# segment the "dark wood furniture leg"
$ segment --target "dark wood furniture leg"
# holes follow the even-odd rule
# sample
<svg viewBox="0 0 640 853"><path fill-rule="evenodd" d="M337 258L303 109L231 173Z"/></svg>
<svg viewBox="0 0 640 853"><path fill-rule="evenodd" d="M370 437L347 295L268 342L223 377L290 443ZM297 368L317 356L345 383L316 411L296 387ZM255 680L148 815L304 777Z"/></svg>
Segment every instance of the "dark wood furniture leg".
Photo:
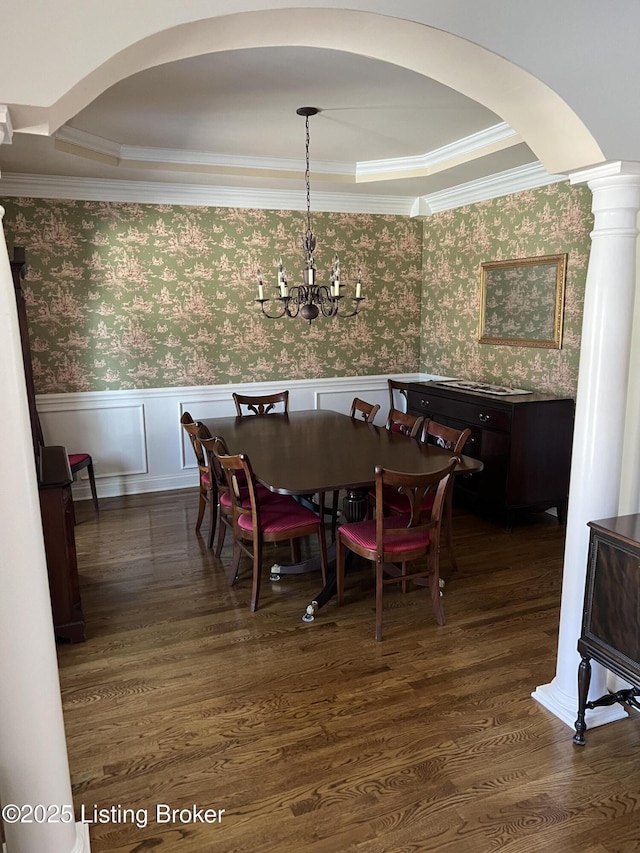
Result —
<svg viewBox="0 0 640 853"><path fill-rule="evenodd" d="M87 466L87 471L90 484L90 489L91 491L93 504L95 512L99 512L99 507L96 486L93 463L91 461Z"/></svg>
<svg viewBox="0 0 640 853"><path fill-rule="evenodd" d="M573 738L573 742L578 745L585 745L584 731L586 731L585 712L587 705L587 699L591 676L591 665L589 656L585 655L581 655L581 661L578 671L578 713L575 725L576 733Z"/></svg>

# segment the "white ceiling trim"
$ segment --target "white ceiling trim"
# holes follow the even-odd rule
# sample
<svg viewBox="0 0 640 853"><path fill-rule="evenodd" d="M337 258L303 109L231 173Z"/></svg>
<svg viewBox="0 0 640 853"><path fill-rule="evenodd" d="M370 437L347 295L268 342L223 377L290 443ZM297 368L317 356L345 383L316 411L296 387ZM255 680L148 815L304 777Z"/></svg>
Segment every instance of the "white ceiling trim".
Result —
<svg viewBox="0 0 640 853"><path fill-rule="evenodd" d="M106 156L119 162L130 161L158 164L174 164L234 168L245 170L268 171L304 172L305 166L304 160L228 155L197 151L123 145L66 125L55 134L55 144L62 143L63 147L72 146L73 153L90 157L94 153ZM313 161L313 172L355 176L356 166L347 162Z"/></svg>
<svg viewBox="0 0 640 853"><path fill-rule="evenodd" d="M284 191L140 181L97 179L19 174L4 174L0 180L0 197L26 197L99 201L126 202L262 209L306 210L306 191ZM313 192L313 207L314 211L403 215L409 217L414 200L408 197L365 194L361 195Z"/></svg>
<svg viewBox="0 0 640 853"><path fill-rule="evenodd" d="M567 180L567 175L548 174L540 162L512 168L503 172L418 198L414 204L411 215L426 217L435 213L508 195Z"/></svg>
<svg viewBox="0 0 640 853"><path fill-rule="evenodd" d="M4 174L0 180L0 197L25 197L120 202L289 210L306 210L306 193L302 191L283 191L139 181L78 178L29 174ZM413 199L405 197L381 195L314 192L313 207L315 211L398 215L427 217L435 213L566 180L567 175L549 175L539 162L515 168L490 177L466 183L450 189Z"/></svg>
<svg viewBox="0 0 640 853"><path fill-rule="evenodd" d="M196 151L124 145L66 125L55 134L55 147L68 153L93 159L105 159L115 165L127 165L133 161L143 168L148 164L154 168L160 165L173 165L205 167L212 171L217 167L227 171L237 170L247 173L266 171L273 173L283 172L288 175L304 171L304 162L300 160L238 156ZM505 123L500 123L421 155L353 163L322 161L313 161L313 173L318 175L347 176L359 182L399 179L412 175L426 175L450 168L500 149L522 143L520 135Z"/></svg>
<svg viewBox="0 0 640 853"><path fill-rule="evenodd" d="M427 174L432 171L433 167L450 161L457 163L482 156L486 148L505 147L505 142L512 146L521 143L522 139L518 133L505 123L500 123L424 154L411 157L395 158L358 162L356 166L356 177L358 181L377 179L387 179L395 173L408 172L422 174Z"/></svg>

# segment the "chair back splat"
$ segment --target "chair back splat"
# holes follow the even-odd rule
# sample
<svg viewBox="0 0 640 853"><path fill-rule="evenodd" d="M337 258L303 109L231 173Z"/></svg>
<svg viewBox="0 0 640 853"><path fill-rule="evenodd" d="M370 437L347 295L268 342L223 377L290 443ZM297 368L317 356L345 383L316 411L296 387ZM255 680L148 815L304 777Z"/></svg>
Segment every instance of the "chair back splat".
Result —
<svg viewBox="0 0 640 853"><path fill-rule="evenodd" d="M235 404L237 416L253 415L257 415L261 416L266 414L279 412L287 414L289 410L289 391L287 390L282 392L270 395L244 395L233 393L233 399Z"/></svg>
<svg viewBox="0 0 640 853"><path fill-rule="evenodd" d="M344 603L344 569L346 548L376 565L376 618L375 639L382 640L382 599L383 587L391 583L400 583L405 593L409 582L417 582L426 579L430 588L432 604L438 625L446 624L440 592L439 571L440 534L448 485L459 458L454 456L440 469L428 474L412 474L393 471L377 466L375 470L376 502L375 519L342 525L338 529L336 573L339 605ZM405 515L384 516L384 491L395 491L402 495L408 509ZM413 567L412 572L407 570L408 563L424 560L423 568ZM429 500L430 493L434 494L433 501ZM430 510L424 507L431 503Z"/></svg>
<svg viewBox="0 0 640 853"><path fill-rule="evenodd" d="M471 436L471 430L467 428L460 430L442 424L432 419L428 419L424 421L423 436L423 441L429 444L433 444L459 455L463 453L463 449L466 443Z"/></svg>
<svg viewBox="0 0 640 853"><path fill-rule="evenodd" d="M361 419L368 423L373 423L374 419L380 408L380 404L371 404L365 401L355 397L352 402L350 417L356 419Z"/></svg>
<svg viewBox="0 0 640 853"><path fill-rule="evenodd" d="M390 409L398 408L398 404L402 397L404 400L403 409L406 411L408 403L408 393L409 383L391 379L387 379L390 404Z"/></svg>
<svg viewBox="0 0 640 853"><path fill-rule="evenodd" d="M412 438L418 438L424 422L424 417L420 416L415 416L393 408L389 412L386 425L387 430L394 432L399 432Z"/></svg>

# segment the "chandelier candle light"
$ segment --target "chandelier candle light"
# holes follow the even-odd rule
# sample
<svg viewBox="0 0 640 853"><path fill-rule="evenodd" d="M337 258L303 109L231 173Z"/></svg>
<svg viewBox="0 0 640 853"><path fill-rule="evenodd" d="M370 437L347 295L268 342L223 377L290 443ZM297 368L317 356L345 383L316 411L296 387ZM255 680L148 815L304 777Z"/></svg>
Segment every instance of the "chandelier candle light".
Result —
<svg viewBox="0 0 640 853"><path fill-rule="evenodd" d="M305 117L306 137L306 166L305 173L307 216L307 228L302 243L305 254L306 266L303 272L303 284L289 286L281 258L278 263L277 283L278 293L275 298L281 303L279 314L269 314L264 305L272 300L264 298L264 288L261 272L258 273L258 302L264 315L270 319L279 319L285 316L291 318L299 316L310 323L321 314L325 317L343 316L347 318L357 316L363 298L361 294L362 288L361 271L358 269L353 311L346 314L341 312L341 301L344 297L341 293L340 262L337 256L333 257L330 286L316 284L316 272L314 258L316 239L311 229L310 200L309 133L309 117L317 114L320 110L314 107L302 107L296 110L297 114Z"/></svg>

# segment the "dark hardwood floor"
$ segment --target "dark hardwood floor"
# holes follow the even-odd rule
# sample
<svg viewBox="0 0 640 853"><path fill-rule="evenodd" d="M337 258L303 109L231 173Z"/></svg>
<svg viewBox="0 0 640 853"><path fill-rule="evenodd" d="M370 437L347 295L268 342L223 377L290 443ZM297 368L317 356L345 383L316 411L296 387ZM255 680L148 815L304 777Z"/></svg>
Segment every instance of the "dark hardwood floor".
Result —
<svg viewBox="0 0 640 853"><path fill-rule="evenodd" d="M404 851L554 853L626 853L640 849L639 720L623 720L589 732L584 749L572 745L572 730L530 698L531 692L555 674L564 528L546 514L523 518L508 535L496 523L456 510L455 539L460 571L446 583L444 602L447 626L437 627L426 589L386 589L383 643L374 642L374 595L371 573L365 566L348 575L345 607L330 601L310 625L300 621L305 607L321 586L318 576L293 576L274 585L265 579L258 613L249 613L249 574L230 590L225 575L230 549L219 562L194 531L197 497L195 490L102 500L98 517L87 502L79 505L76 533L87 643L58 647L70 765L77 816L94 817L94 809L107 810L91 828L92 852L242 853L287 851L393 853ZM219 822L157 821L157 804L176 809L225 809Z"/></svg>

